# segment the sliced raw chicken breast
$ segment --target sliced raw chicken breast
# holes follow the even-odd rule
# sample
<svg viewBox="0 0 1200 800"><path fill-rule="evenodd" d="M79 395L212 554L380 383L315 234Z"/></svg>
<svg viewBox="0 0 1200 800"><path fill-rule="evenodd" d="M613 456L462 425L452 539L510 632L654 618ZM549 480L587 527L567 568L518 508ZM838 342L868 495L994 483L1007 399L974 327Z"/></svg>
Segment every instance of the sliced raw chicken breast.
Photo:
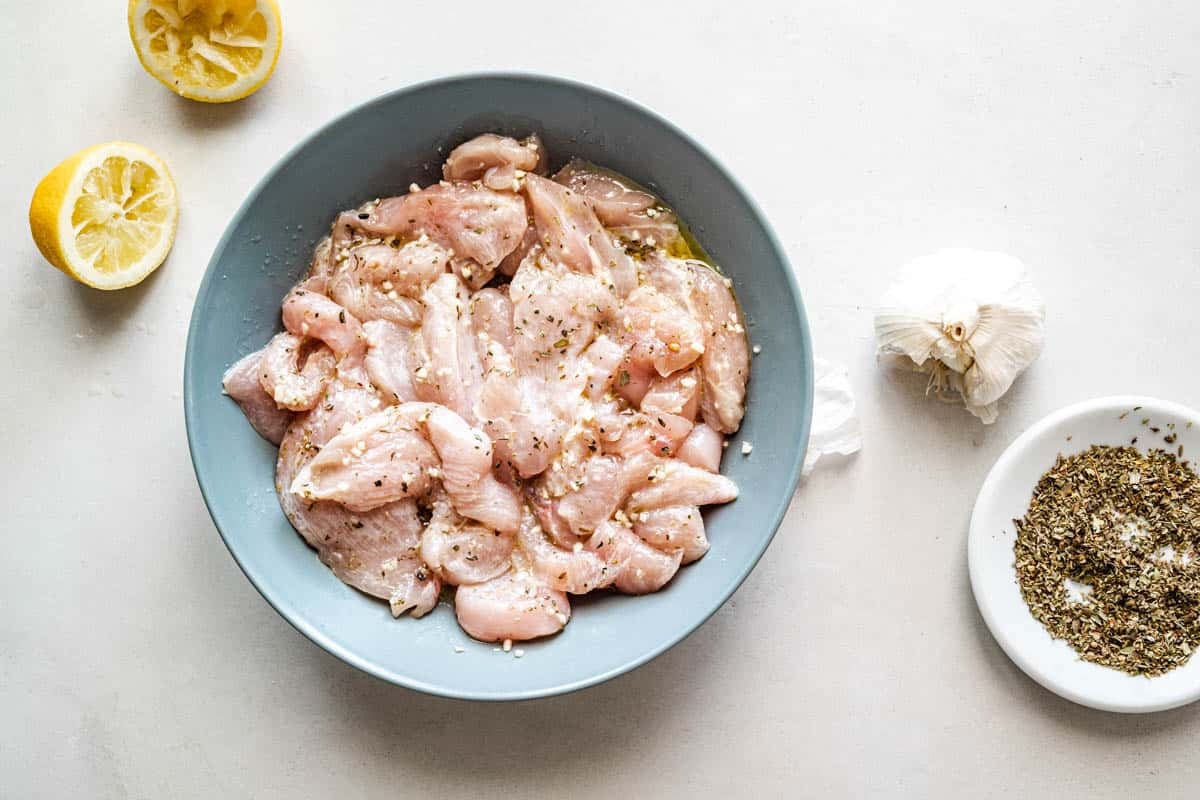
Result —
<svg viewBox="0 0 1200 800"><path fill-rule="evenodd" d="M314 407L324 394L325 389L335 372L337 360L332 351L318 340L307 340L286 332L274 336L263 352L259 375L261 385L279 407L297 411L309 410Z"/></svg>
<svg viewBox="0 0 1200 800"><path fill-rule="evenodd" d="M700 384L698 370L690 369L685 371L674 372L668 377L655 377L640 402L640 409L650 416L659 413L681 416L690 422L695 419L699 405L700 393Z"/></svg>
<svg viewBox="0 0 1200 800"><path fill-rule="evenodd" d="M339 359L354 354L360 354L365 350L361 322L344 308L305 284L301 284L288 295L283 304L282 311L283 322L289 333L299 337L310 337L324 341Z"/></svg>
<svg viewBox="0 0 1200 800"><path fill-rule="evenodd" d="M679 449L677 454L680 459L689 465L714 473L719 472L720 463L723 451L724 440L722 435L704 423L695 425Z"/></svg>
<svg viewBox="0 0 1200 800"><path fill-rule="evenodd" d="M333 500L355 511L364 511L407 497L417 497L428 491L432 482L431 471L436 473L439 467L438 455L423 435L412 415L412 407L421 404L406 404L401 406L392 406L345 427L324 445L316 455L299 472L288 490L307 500Z"/></svg>
<svg viewBox="0 0 1200 800"><path fill-rule="evenodd" d="M325 279L332 276L335 264L332 241L330 235L321 239L315 247L307 275L310 278Z"/></svg>
<svg viewBox="0 0 1200 800"><path fill-rule="evenodd" d="M525 182L525 188L541 243L548 258L575 271L600 277L608 289L618 298L624 298L637 284L637 270L632 260L603 227L591 207L582 196L553 181L530 175Z"/></svg>
<svg viewBox="0 0 1200 800"><path fill-rule="evenodd" d="M413 348L409 362L417 364L413 369L415 394L423 401L442 404L469 421L476 420L475 406L481 390L483 373L471 321L469 294L464 284L454 274L445 274L432 284L423 296L425 311L418 348Z"/></svg>
<svg viewBox="0 0 1200 800"><path fill-rule="evenodd" d="M730 502L738 497L738 486L727 477L694 467L677 460L669 459L661 462L648 476L648 485L634 492L629 499L629 508L634 512L679 505L696 506Z"/></svg>
<svg viewBox="0 0 1200 800"><path fill-rule="evenodd" d="M704 331L704 350L700 361L703 372L703 391L701 395L701 413L707 425L722 433L732 433L739 427L744 411L746 385L749 374L749 349L743 321L729 282L711 267L701 261L676 259L658 254L646 258L645 269L648 282L661 294L669 296L689 309L691 317L699 321Z"/></svg>
<svg viewBox="0 0 1200 800"><path fill-rule="evenodd" d="M555 181L564 185L583 197L590 203L601 223L620 237L654 247L671 248L681 237L677 219L674 213L660 205L654 196L633 186L628 179L579 159L573 159L554 176Z"/></svg>
<svg viewBox="0 0 1200 800"><path fill-rule="evenodd" d="M516 190L520 178L537 168L541 158L540 145L532 140L518 141L512 138L490 133L486 133L469 140L452 150L443 166L443 175L446 180L482 181L484 185L497 190Z"/></svg>
<svg viewBox="0 0 1200 800"><path fill-rule="evenodd" d="M738 429L745 411L744 403L749 370L749 349L740 312L728 282L712 269L700 262L691 262L694 278L694 304L704 325L706 334L705 352L702 358L704 385L701 401L702 416L707 425L723 433L733 433Z"/></svg>
<svg viewBox="0 0 1200 800"><path fill-rule="evenodd" d="M549 497L548 493L531 484L527 484L525 495L526 500L543 532L552 542L563 548L572 549L576 543L584 543L586 539L575 534L567 523L558 513L557 502Z"/></svg>
<svg viewBox="0 0 1200 800"><path fill-rule="evenodd" d="M385 404L379 394L364 383L360 384L357 380L349 381L342 373L339 364L339 373L330 383L322 400L304 416L305 442L316 450L322 447L350 425L357 423L380 410Z"/></svg>
<svg viewBox="0 0 1200 800"><path fill-rule="evenodd" d="M444 407L436 406L429 411L426 422L429 438L441 460L441 476L445 490L458 513L504 533L514 533L521 523L521 503L514 489L498 481L492 473L492 444L483 430L472 427L458 415Z"/></svg>
<svg viewBox="0 0 1200 800"><path fill-rule="evenodd" d="M580 371L579 358L595 337L601 320L612 313L616 302L601 280L591 275L573 272L551 262L531 258L524 263L513 278L509 291L513 312L513 352L517 367L523 375L535 375L558 382L563 374L570 372L573 392L561 392L575 394L582 389L580 380L586 373Z"/></svg>
<svg viewBox="0 0 1200 800"><path fill-rule="evenodd" d="M476 336L483 346L494 343L511 353L513 345L513 304L506 290L495 288L487 288L477 292L472 296L470 304L472 323Z"/></svg>
<svg viewBox="0 0 1200 800"><path fill-rule="evenodd" d="M420 616L435 608L443 584L456 587L456 615L465 632L482 641L525 640L558 633L571 617L568 596L610 587L629 595L659 591L682 565L704 556L709 546L700 506L734 500L738 487L718 473L726 434L737 430L744 412L749 360L744 324L728 281L689 254L682 223L656 197L621 176L575 159L548 180L548 152L535 135L524 140L488 133L456 146L443 165L443 182L342 213L315 249L306 276L283 299L284 332L227 370L222 384L260 434L281 446L275 475L281 506L293 526L341 581L389 602L393 614Z"/></svg>
<svg viewBox="0 0 1200 800"><path fill-rule="evenodd" d="M549 588L529 571L515 568L486 582L458 587L455 597L455 610L459 624L472 638L487 642L509 640L518 641L529 640L557 633L567 624L571 611L566 594Z"/></svg>
<svg viewBox="0 0 1200 800"><path fill-rule="evenodd" d="M509 277L515 274L520 265L539 244L539 234L533 218L528 218L525 231L516 247L501 262L498 268L499 273Z"/></svg>
<svg viewBox="0 0 1200 800"><path fill-rule="evenodd" d="M391 402L401 403L417 400L409 365L409 355L412 331L387 320L370 320L363 325L368 348L365 360L365 368L372 384Z"/></svg>
<svg viewBox="0 0 1200 800"><path fill-rule="evenodd" d="M420 297L431 283L447 270L451 257L450 252L423 236L397 248L383 244L363 245L353 248L328 281L329 296L361 321L381 319L409 327L421 324L423 313Z"/></svg>
<svg viewBox="0 0 1200 800"><path fill-rule="evenodd" d="M266 440L277 445L281 442L294 414L278 407L275 401L263 388L260 381L260 367L265 350L260 350L243 357L225 372L222 380L224 390L239 406L254 430Z"/></svg>
<svg viewBox="0 0 1200 800"><path fill-rule="evenodd" d="M527 226L527 215L524 198L509 192L501 192L464 182L437 184L407 195L385 198L362 218L360 214L342 215L337 223L351 231L360 230L371 236L394 236L413 239L423 233L453 253L452 268L474 288L482 287L489 280L502 260L514 250L522 240Z"/></svg>
<svg viewBox="0 0 1200 800"><path fill-rule="evenodd" d="M630 361L638 365L651 364L659 376L667 376L692 364L704 353L707 346L704 327L689 313L687 308L649 285L638 287L631 293L618 313L621 340L631 345Z"/></svg>
<svg viewBox="0 0 1200 800"><path fill-rule="evenodd" d="M671 457L693 426L686 418L664 413L647 414L639 411L627 410L619 413L603 415L601 425L604 451L626 457L636 453L647 453L659 457Z"/></svg>
<svg viewBox="0 0 1200 800"><path fill-rule="evenodd" d="M584 392L588 399L594 401L600 401L619 378L619 371L625 359L627 349L606 335L601 334L588 346L583 355L587 363L586 381Z"/></svg>
<svg viewBox="0 0 1200 800"><path fill-rule="evenodd" d="M430 522L425 526L420 543L420 554L424 562L450 584L459 585L485 582L509 570L514 543L514 536L469 521L459 515L447 497L439 496L433 503Z"/></svg>
<svg viewBox="0 0 1200 800"><path fill-rule="evenodd" d="M652 547L623 525L609 523L594 536L588 546L598 552L602 552L612 565L619 567L613 584L618 591L627 594L644 594L656 591L664 586L676 573L681 563L683 554L682 549L664 553Z"/></svg>
<svg viewBox="0 0 1200 800"><path fill-rule="evenodd" d="M709 546L700 509L694 506L677 506L638 512L633 521L633 532L648 544L671 555L674 551L682 550L682 564L688 564L702 557L708 551Z"/></svg>
<svg viewBox="0 0 1200 800"><path fill-rule="evenodd" d="M623 468L620 459L610 456L597 456L588 458L581 472L581 477L558 503L558 513L577 535L589 534L610 517L624 501Z"/></svg>
<svg viewBox="0 0 1200 800"><path fill-rule="evenodd" d="M563 437L577 413L579 398L591 370L590 363L581 356L595 335L600 319L613 300L598 278L571 272L555 264L542 265L529 258L516 273L508 293L512 304L512 362L517 374L491 377L480 399L479 414L492 438L505 443L503 450L520 476L526 479L544 471L561 449Z"/></svg>
<svg viewBox="0 0 1200 800"><path fill-rule="evenodd" d="M286 517L309 545L316 549L321 560L344 582L366 593L388 601L395 617L407 611L415 618L424 615L436 605L441 586L438 579L419 557L419 547L422 528L415 502L407 500L386 504L366 512L356 513L342 505L326 501L308 502L285 490L279 496ZM279 486L288 486L316 448L311 445L308 415L302 415L290 428L280 448L276 480Z"/></svg>
<svg viewBox="0 0 1200 800"><path fill-rule="evenodd" d="M518 542L521 550L528 559L535 574L551 589L574 594L582 594L610 585L617 577L616 571L611 570L604 559L578 543L569 549L561 547L548 539L534 515L527 512L524 516L518 534Z"/></svg>

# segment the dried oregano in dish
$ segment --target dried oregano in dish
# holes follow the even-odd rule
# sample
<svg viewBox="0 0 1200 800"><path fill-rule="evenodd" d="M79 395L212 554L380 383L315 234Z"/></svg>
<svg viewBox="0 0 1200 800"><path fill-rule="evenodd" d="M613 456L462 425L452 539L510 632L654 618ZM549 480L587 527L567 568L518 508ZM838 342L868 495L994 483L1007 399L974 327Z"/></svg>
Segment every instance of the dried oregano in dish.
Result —
<svg viewBox="0 0 1200 800"><path fill-rule="evenodd" d="M1133 447L1094 446L1079 454L1059 457L1054 466L1039 479L1024 519L1014 520L1018 532L1014 548L1016 573L1022 595L1033 614L1055 638L1065 639L1083 659L1132 674L1152 676L1165 673L1185 663L1200 643L1200 477L1176 454L1157 449L1143 454Z"/></svg>

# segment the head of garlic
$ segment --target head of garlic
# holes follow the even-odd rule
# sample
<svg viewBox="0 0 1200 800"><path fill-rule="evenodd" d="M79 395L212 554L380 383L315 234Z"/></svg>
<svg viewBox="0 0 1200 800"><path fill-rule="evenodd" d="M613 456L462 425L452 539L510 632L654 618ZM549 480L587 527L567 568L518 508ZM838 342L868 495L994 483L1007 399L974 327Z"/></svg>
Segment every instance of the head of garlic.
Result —
<svg viewBox="0 0 1200 800"><path fill-rule="evenodd" d="M1044 335L1045 306L1041 296L1031 283L1026 268L1019 260L1004 254L962 249L948 249L915 259L904 266L882 297L875 315L876 350L881 360L894 361L929 375L928 390L943 398L960 396L968 411L988 425L996 420L997 402L1017 377L1041 352Z"/></svg>

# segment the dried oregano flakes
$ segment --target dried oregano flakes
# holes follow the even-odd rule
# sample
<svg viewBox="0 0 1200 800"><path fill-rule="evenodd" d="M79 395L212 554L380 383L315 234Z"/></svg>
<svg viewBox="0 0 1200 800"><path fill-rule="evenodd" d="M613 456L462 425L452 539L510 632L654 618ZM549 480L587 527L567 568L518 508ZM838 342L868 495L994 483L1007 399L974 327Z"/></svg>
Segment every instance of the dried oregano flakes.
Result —
<svg viewBox="0 0 1200 800"><path fill-rule="evenodd" d="M1055 638L1065 639L1083 659L1132 674L1159 675L1185 663L1200 642L1200 478L1176 454L1157 449L1144 454L1132 447L1094 446L1079 454L1061 457L1039 480L1024 518L1014 521L1018 533L1014 546L1015 567L1022 596L1033 614Z"/></svg>

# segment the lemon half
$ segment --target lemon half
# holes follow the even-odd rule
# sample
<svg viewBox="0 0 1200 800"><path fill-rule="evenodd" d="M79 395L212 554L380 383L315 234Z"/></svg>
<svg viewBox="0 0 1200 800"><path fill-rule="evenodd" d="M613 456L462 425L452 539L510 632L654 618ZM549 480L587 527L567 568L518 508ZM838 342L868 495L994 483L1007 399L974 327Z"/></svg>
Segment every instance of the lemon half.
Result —
<svg viewBox="0 0 1200 800"><path fill-rule="evenodd" d="M187 98L207 102L228 102L247 97L265 84L273 71L279 54L282 34L280 12L275 0L129 0L128 20L131 38L139 59L146 70L171 90Z"/></svg>
<svg viewBox="0 0 1200 800"><path fill-rule="evenodd" d="M175 184L164 161L141 145L124 142L113 142L86 148L59 164L36 187L29 210L30 230L40 251L50 263L80 282L99 289L120 289L140 282L164 261L173 243L178 219L178 204Z"/></svg>

